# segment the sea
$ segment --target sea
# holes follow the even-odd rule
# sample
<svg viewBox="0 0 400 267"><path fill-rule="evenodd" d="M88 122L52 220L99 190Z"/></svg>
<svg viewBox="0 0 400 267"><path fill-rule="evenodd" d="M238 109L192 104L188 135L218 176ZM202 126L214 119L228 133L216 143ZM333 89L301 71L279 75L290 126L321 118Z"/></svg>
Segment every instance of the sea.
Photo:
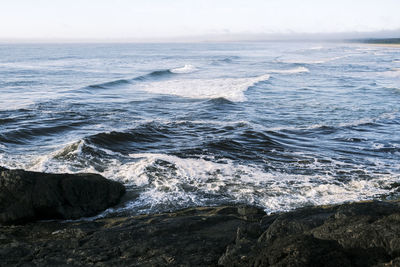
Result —
<svg viewBox="0 0 400 267"><path fill-rule="evenodd" d="M375 199L394 199L400 196L400 48L351 43L306 41L296 42L164 43L138 44L0 44L0 165L8 168L57 173L98 173L110 179L122 182L128 191L120 205L102 214L149 214L172 211L189 207L240 204L255 205L270 213L292 210L299 207Z"/></svg>

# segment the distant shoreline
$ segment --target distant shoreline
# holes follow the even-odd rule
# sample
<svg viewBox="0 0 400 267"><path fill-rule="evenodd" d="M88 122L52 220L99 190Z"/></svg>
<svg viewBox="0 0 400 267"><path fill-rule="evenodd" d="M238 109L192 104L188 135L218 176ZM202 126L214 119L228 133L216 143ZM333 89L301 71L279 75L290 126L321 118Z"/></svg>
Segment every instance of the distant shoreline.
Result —
<svg viewBox="0 0 400 267"><path fill-rule="evenodd" d="M391 44L377 43L373 43L369 44L368 42L368 45L370 45L382 47L391 47L400 48L400 44Z"/></svg>
<svg viewBox="0 0 400 267"><path fill-rule="evenodd" d="M372 38L370 39L362 39L352 40L352 42L355 42L364 44L377 46L392 47L400 47L400 38L384 38L386 39L381 38L377 39L372 39Z"/></svg>

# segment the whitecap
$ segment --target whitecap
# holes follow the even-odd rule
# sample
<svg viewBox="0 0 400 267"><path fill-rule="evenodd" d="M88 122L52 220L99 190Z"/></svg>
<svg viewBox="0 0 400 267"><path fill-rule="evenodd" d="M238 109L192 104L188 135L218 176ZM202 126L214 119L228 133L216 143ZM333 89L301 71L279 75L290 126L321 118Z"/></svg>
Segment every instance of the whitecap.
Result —
<svg viewBox="0 0 400 267"><path fill-rule="evenodd" d="M199 99L216 98L224 98L231 101L240 102L247 100L244 93L248 88L259 82L268 80L270 76L267 74L256 77L240 78L226 78L204 79L179 79L163 81L159 81L148 83L139 84L140 88L150 93L174 95L182 97Z"/></svg>
<svg viewBox="0 0 400 267"><path fill-rule="evenodd" d="M283 70L269 70L268 73L272 73L287 74L301 73L305 72L309 72L309 69L305 67L300 67L291 69Z"/></svg>
<svg viewBox="0 0 400 267"><path fill-rule="evenodd" d="M321 50L325 47L321 46L315 46L308 49L312 50Z"/></svg>
<svg viewBox="0 0 400 267"><path fill-rule="evenodd" d="M279 60L277 61L283 63L296 64L321 64L326 62L326 60L316 60L298 59L282 59L284 60Z"/></svg>
<svg viewBox="0 0 400 267"><path fill-rule="evenodd" d="M182 67L181 67L170 69L170 72L178 74L183 74L195 72L198 69L194 66L189 64L187 64Z"/></svg>
<svg viewBox="0 0 400 267"><path fill-rule="evenodd" d="M278 59L278 62L284 63L295 64L321 64L337 60L348 57L349 56L336 56L334 57L329 58L313 59Z"/></svg>
<svg viewBox="0 0 400 267"><path fill-rule="evenodd" d="M400 68L394 68L389 71L380 72L379 74L380 74L387 77L396 77L400 76Z"/></svg>

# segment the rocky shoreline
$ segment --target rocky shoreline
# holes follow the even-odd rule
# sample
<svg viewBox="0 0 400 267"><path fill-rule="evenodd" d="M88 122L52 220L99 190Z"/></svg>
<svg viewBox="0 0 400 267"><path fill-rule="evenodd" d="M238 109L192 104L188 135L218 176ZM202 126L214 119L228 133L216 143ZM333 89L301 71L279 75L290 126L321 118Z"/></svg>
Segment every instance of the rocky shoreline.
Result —
<svg viewBox="0 0 400 267"><path fill-rule="evenodd" d="M400 266L400 201L367 201L347 204L313 207L308 207L285 213L267 215L258 207L243 206L197 207L174 212L158 214L97 219L92 221L32 221L38 219L36 215L4 224L0 228L0 266L149 266L286 266ZM4 196L5 192L10 193L10 187L5 187L6 182L11 178L10 170L0 169L0 195ZM7 199L3 197L0 203L0 215L8 208L4 203ZM40 174L21 171L19 176L34 176ZM70 202L58 201L56 207L69 206ZM77 190L74 196L85 195L84 190ZM105 186L121 188L111 183ZM78 180L78 185L83 178L69 178ZM92 184L85 189L93 188ZM11 198L7 205L13 202ZM84 175L84 179L91 179Z"/></svg>

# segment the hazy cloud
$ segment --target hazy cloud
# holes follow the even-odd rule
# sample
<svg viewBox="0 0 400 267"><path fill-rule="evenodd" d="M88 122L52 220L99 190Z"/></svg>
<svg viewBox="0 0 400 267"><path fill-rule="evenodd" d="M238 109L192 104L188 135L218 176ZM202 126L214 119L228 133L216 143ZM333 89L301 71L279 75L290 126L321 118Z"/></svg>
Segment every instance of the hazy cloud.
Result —
<svg viewBox="0 0 400 267"><path fill-rule="evenodd" d="M144 1L120 0L111 1L103 0L87 0L83 1L73 0L39 0L35 1L27 0L2 0L0 4L0 39L58 39L119 39L124 40L135 39L152 39L201 36L210 35L266 35L271 34L360 32L371 31L393 30L400 29L400 17L397 13L400 9L400 1L396 0L339 0L333 1L299 0L204 0L200 1L180 0L148 0Z"/></svg>

